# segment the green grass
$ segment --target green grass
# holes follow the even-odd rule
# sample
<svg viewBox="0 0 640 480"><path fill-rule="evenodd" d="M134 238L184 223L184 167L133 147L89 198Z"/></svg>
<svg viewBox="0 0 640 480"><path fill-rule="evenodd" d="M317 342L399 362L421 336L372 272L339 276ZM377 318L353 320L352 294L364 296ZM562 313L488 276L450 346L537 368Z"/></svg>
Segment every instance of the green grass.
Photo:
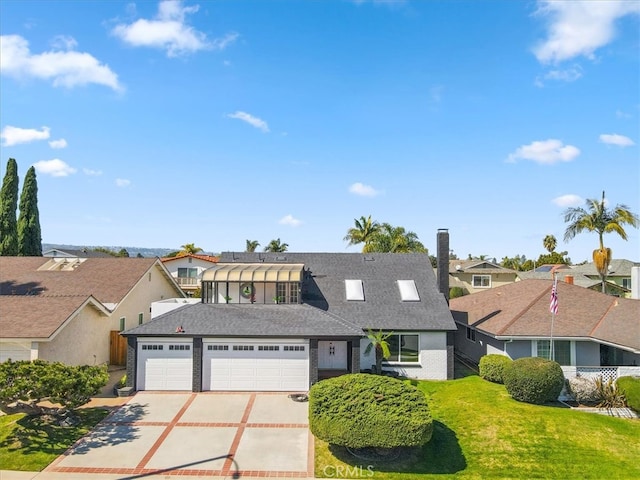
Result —
<svg viewBox="0 0 640 480"><path fill-rule="evenodd" d="M472 375L456 380L443 382L411 381L426 394L434 421L434 434L430 442L399 461L379 463L355 459L342 449L316 440L315 472L317 477L370 478L376 480L395 479L462 478L483 479L487 478L612 479L640 479L640 420L623 419L551 406L537 406L519 402L510 398L504 386L486 381L477 376Z"/></svg>
<svg viewBox="0 0 640 480"><path fill-rule="evenodd" d="M30 417L22 414L0 416L0 468L4 470L35 471L41 471L56 458L63 453L80 438L87 433L108 414L107 410L99 408L89 408L77 410L80 421L79 425L72 427L64 427L53 425L45 420L45 417Z"/></svg>

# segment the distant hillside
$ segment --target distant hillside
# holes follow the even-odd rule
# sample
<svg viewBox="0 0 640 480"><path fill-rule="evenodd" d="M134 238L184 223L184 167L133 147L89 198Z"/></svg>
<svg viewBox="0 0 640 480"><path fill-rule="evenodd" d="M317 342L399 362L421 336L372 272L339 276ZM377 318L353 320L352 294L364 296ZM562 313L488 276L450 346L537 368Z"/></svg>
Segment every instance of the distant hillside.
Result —
<svg viewBox="0 0 640 480"><path fill-rule="evenodd" d="M66 249L75 250L80 250L84 248L91 250L98 248L105 248L118 253L122 248L126 249L130 257L135 257L139 254L146 258L153 257L164 257L169 253L177 250L178 249L160 248L123 247L121 246L105 246L101 245L99 246L79 245L57 244L51 244L43 243L42 246L43 252L56 248L64 250Z"/></svg>

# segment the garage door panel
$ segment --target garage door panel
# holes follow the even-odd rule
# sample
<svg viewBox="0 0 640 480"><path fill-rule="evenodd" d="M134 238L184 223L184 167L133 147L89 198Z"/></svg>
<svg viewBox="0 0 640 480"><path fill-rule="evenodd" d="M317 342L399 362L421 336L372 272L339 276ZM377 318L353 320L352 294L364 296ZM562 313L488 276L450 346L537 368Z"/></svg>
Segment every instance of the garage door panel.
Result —
<svg viewBox="0 0 640 480"><path fill-rule="evenodd" d="M140 343L139 348L137 385L138 390L157 390L161 391L192 390L192 376L193 366L191 344L179 344L164 342L155 342L154 344Z"/></svg>
<svg viewBox="0 0 640 480"><path fill-rule="evenodd" d="M205 340L203 363L203 390L282 391L303 391L308 389L308 344L286 344L250 342L239 343L215 341L216 348L209 349Z"/></svg>

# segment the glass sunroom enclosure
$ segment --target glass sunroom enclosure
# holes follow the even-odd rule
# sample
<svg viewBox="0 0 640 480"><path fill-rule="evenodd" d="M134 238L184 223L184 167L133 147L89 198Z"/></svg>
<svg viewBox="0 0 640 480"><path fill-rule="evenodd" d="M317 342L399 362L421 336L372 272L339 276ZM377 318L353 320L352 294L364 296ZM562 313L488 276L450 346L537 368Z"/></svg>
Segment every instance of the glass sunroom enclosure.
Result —
<svg viewBox="0 0 640 480"><path fill-rule="evenodd" d="M254 304L300 304L300 286L303 276L304 264L276 264L260 263L256 264L238 263L219 264L205 271L202 278L202 303Z"/></svg>

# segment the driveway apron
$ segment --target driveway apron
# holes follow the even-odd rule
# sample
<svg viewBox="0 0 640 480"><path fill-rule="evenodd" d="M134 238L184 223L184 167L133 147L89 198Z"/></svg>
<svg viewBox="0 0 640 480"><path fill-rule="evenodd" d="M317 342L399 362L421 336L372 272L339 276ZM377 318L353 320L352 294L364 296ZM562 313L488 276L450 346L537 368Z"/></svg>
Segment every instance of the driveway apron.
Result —
<svg viewBox="0 0 640 480"><path fill-rule="evenodd" d="M140 478L150 475L208 476L306 478L313 477L313 438L308 429L308 404L295 402L282 393L212 393L194 393L140 392L109 415L92 431L51 464L44 472L120 475L122 479Z"/></svg>

